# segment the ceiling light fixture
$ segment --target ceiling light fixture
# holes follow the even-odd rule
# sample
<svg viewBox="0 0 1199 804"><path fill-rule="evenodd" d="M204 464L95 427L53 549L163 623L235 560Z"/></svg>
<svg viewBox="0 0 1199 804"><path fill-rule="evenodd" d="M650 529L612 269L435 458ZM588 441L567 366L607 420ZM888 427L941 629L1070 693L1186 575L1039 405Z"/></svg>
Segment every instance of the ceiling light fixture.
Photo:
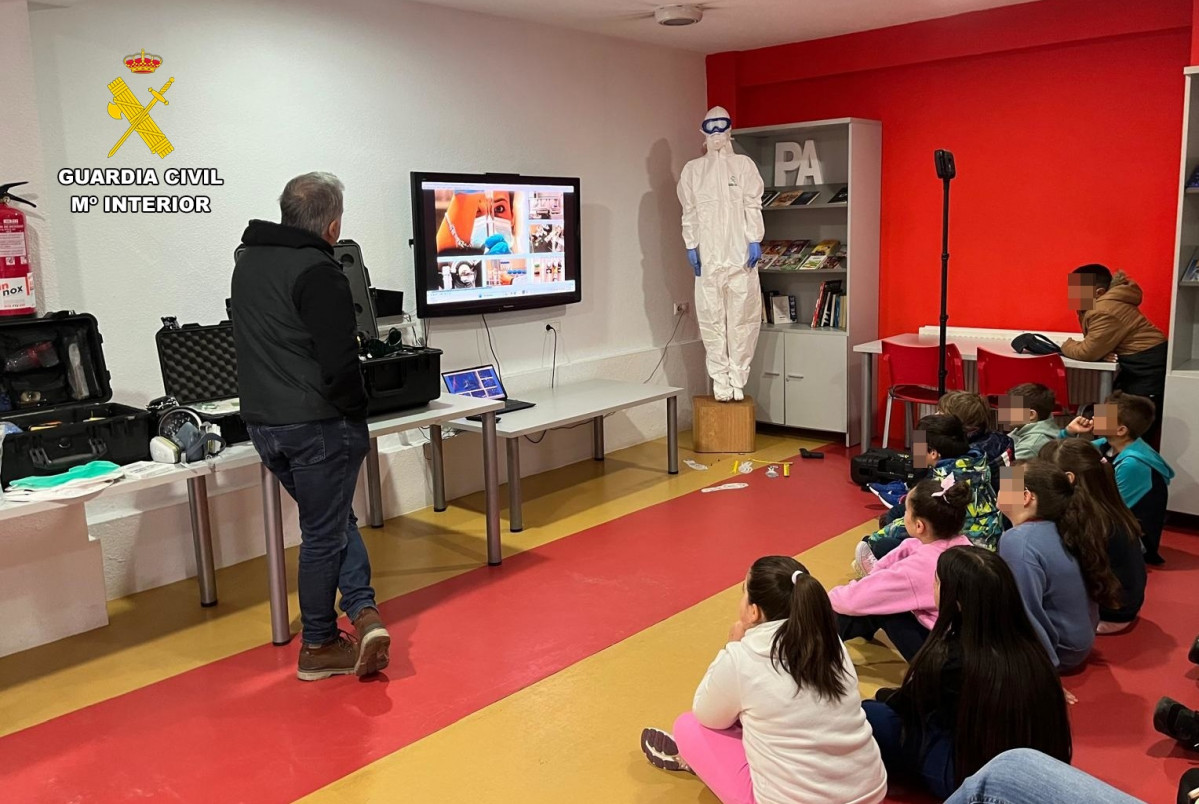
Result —
<svg viewBox="0 0 1199 804"><path fill-rule="evenodd" d="M654 13L655 19L659 25L668 26L686 26L700 22L703 17L703 10L700 6L687 4L659 6Z"/></svg>

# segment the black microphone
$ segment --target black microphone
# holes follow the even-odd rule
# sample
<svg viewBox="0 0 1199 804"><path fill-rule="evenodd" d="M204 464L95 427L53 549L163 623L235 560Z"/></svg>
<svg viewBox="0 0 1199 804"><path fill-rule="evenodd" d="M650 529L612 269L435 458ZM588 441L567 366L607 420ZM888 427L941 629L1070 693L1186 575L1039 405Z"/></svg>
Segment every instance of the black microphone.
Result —
<svg viewBox="0 0 1199 804"><path fill-rule="evenodd" d="M938 178L944 180L950 180L956 177L956 168L953 153L947 150L939 149L934 153L937 174Z"/></svg>

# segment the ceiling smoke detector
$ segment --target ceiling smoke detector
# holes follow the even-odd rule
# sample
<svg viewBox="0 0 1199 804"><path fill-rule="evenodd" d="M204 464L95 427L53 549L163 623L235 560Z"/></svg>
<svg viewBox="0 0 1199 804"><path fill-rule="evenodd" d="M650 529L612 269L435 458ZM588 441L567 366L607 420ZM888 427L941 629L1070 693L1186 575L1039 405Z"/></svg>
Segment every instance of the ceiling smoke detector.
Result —
<svg viewBox="0 0 1199 804"><path fill-rule="evenodd" d="M661 6L657 8L654 14L657 24L665 26L686 26L700 22L703 17L703 11L701 7L696 5L680 5Z"/></svg>

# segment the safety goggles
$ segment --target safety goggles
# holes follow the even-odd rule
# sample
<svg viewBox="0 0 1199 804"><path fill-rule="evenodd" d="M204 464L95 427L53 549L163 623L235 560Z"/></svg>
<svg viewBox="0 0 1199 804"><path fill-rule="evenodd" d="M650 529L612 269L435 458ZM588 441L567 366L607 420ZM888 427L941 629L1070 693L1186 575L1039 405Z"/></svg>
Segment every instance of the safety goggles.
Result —
<svg viewBox="0 0 1199 804"><path fill-rule="evenodd" d="M726 132L731 128L731 120L725 117L704 120L700 127L703 133L708 135Z"/></svg>

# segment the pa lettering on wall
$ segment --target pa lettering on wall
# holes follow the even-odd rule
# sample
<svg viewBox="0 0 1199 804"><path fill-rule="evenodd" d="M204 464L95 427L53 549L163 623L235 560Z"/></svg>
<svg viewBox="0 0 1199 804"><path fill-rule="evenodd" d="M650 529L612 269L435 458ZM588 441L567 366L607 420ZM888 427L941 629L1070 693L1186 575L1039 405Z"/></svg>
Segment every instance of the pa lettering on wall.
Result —
<svg viewBox="0 0 1199 804"><path fill-rule="evenodd" d="M808 184L824 184L822 167L817 154L815 141L808 140L801 144L794 142L779 142L775 144L774 187L797 186ZM788 181L788 174L793 174L792 179Z"/></svg>

